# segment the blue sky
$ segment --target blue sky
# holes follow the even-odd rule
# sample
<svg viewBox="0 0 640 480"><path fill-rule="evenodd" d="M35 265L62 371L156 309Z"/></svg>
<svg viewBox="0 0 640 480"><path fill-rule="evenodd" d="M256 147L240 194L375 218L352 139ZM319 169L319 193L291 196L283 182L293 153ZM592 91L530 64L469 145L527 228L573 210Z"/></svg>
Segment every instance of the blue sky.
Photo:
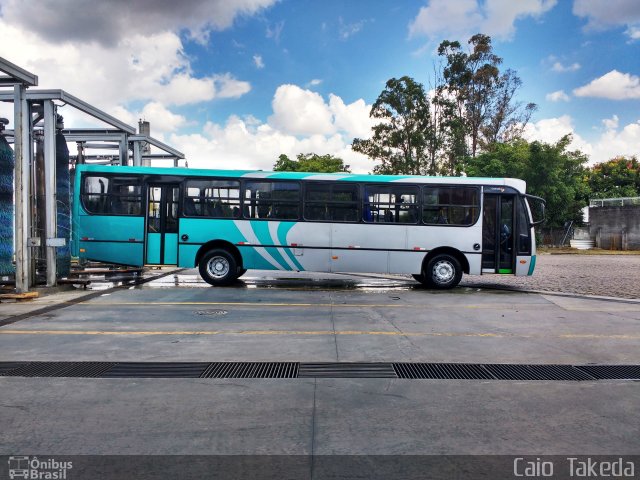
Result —
<svg viewBox="0 0 640 480"><path fill-rule="evenodd" d="M496 53L504 58L504 67L516 69L524 83L518 99L540 106L526 132L527 138L553 142L568 132L574 135L573 146L587 153L593 163L619 155L640 155L640 3L636 0L429 0L402 1L380 0L235 0L193 0L174 5L148 0L129 2L105 1L95 5L77 0L0 0L0 55L39 75L41 88L62 88L134 125L141 116L151 122L153 134L185 152L191 165L202 167L270 168L279 154L328 153L343 157L357 171L371 171L373 162L349 150L354 137L366 137L372 124L367 112L389 78L409 75L428 86L439 42L444 39L464 41L478 31L492 36ZM89 120L63 107L68 126L84 126Z"/></svg>

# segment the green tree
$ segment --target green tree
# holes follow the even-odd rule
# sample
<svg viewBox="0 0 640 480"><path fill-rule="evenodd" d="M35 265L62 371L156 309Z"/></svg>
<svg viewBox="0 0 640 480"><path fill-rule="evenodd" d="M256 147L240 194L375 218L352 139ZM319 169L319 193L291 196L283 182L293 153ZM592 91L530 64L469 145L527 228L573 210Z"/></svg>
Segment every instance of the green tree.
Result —
<svg viewBox="0 0 640 480"><path fill-rule="evenodd" d="M480 152L491 151L494 144L518 139L536 108L534 103L525 104L516 101L516 96L523 83L514 70L499 71L503 59L494 54L490 36L478 34L469 39L470 50L466 53L458 41L443 41L437 49L444 62L434 68L430 94L426 95L424 86L408 76L390 79L372 107L370 117L381 120L374 128L370 139L354 139L352 149L380 162L374 169L374 173L431 175L444 174L459 175L465 172L468 157L474 157Z"/></svg>
<svg viewBox="0 0 640 480"><path fill-rule="evenodd" d="M468 53L463 51L460 42L444 40L439 46L437 54L447 61L443 71L444 82L437 89L440 96L451 99L453 106L450 112L450 120L455 127L453 131L455 150L450 153L461 156L460 136L464 134L469 154L474 157L482 150L486 151L495 142L512 140L520 136L536 107L533 103L523 104L514 99L523 82L514 70L508 69L501 73L500 69L503 59L494 53L490 36L477 34L470 38L468 42L470 49Z"/></svg>
<svg viewBox="0 0 640 480"><path fill-rule="evenodd" d="M562 227L566 221L581 221L582 217L581 209L588 204L589 188L586 181L587 175L586 163L588 159L582 152L567 150L571 138L568 134L554 144L535 142L529 143L521 139L508 143L495 144L493 151L482 153L468 161L467 173L472 176L511 177L523 179L527 182L527 192L545 199L547 203L546 215L548 227Z"/></svg>
<svg viewBox="0 0 640 480"><path fill-rule="evenodd" d="M398 79L394 78L390 79L372 107L370 116L381 121L373 127L373 136L369 139L354 139L352 149L382 163L374 168L374 173L385 174L435 174L435 161L432 163L427 152L427 147L430 124L430 108L423 85L409 77L405 76Z"/></svg>
<svg viewBox="0 0 640 480"><path fill-rule="evenodd" d="M589 169L588 180L592 198L609 198L632 197L640 196L640 162L634 157L629 158L621 156L595 165Z"/></svg>
<svg viewBox="0 0 640 480"><path fill-rule="evenodd" d="M320 155L313 153L307 154L297 154L297 160L292 160L285 154L280 155L273 168L274 171L309 172L329 173L340 172L350 172L350 165L345 165L342 159L329 155Z"/></svg>

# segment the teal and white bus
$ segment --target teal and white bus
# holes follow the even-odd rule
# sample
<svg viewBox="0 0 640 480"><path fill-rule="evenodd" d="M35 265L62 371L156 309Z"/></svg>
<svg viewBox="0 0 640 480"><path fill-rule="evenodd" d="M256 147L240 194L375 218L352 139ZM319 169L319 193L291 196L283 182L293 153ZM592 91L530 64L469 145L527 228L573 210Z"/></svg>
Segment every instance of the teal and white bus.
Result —
<svg viewBox="0 0 640 480"><path fill-rule="evenodd" d="M419 281L433 288L451 288L458 284L463 273L529 275L533 273L536 260L534 226L542 221L545 201L525 194L525 182L517 179L490 178L358 175L341 173L332 174L78 165L76 170L73 212L73 251L80 259L135 266L152 265L174 265L198 269L203 279L211 285L228 285L249 269L330 272L357 272L411 274Z"/></svg>

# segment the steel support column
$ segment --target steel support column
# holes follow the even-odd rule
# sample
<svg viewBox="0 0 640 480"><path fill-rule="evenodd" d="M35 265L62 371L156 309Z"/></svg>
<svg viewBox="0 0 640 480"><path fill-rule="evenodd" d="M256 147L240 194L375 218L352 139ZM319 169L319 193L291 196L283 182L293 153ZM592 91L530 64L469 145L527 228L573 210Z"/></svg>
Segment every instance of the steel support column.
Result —
<svg viewBox="0 0 640 480"><path fill-rule="evenodd" d="M30 220L30 170L29 166L31 151L31 122L29 106L26 97L26 88L18 83L14 88L14 142L15 164L15 222L16 284L16 293L27 293L33 281L30 265L30 259L31 253L28 244L28 239L31 231Z"/></svg>
<svg viewBox="0 0 640 480"><path fill-rule="evenodd" d="M134 141L133 143L132 141L133 155L133 166L141 166L142 164L142 145L140 141Z"/></svg>
<svg viewBox="0 0 640 480"><path fill-rule="evenodd" d="M46 280L47 286L55 286L57 282L56 247L50 244L57 235L57 208L56 185L56 113L53 101L49 100L44 102L44 158L45 198L45 216Z"/></svg>
<svg viewBox="0 0 640 480"><path fill-rule="evenodd" d="M127 166L129 163L128 159L129 155L128 143L128 139L126 134L122 134L121 139L119 145L119 149L120 165Z"/></svg>

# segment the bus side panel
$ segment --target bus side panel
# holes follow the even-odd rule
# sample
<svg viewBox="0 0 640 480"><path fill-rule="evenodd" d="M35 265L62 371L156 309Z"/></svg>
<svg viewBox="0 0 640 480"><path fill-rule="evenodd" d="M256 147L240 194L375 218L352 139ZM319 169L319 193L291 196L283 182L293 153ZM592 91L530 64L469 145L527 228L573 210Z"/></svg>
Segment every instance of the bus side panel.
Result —
<svg viewBox="0 0 640 480"><path fill-rule="evenodd" d="M291 246L295 244L297 246L290 249L293 255L293 260L302 267L301 270L306 271L329 272L331 267L331 223L298 222L292 225L290 229L284 233L284 243Z"/></svg>
<svg viewBox="0 0 640 480"><path fill-rule="evenodd" d="M479 252L476 254L466 254L465 256L469 264L469 275L480 275L482 268L482 256Z"/></svg>
<svg viewBox="0 0 640 480"><path fill-rule="evenodd" d="M222 240L237 246L241 255L244 268L253 269L301 271L307 270L318 271L329 271L330 249L329 250L330 224L321 224L278 221L225 220L181 218L179 238L186 234L189 238L186 242L180 239L179 248L179 265L191 267L195 264L195 256L202 245L213 240ZM306 247L325 247L323 248L304 248Z"/></svg>
<svg viewBox="0 0 640 480"><path fill-rule="evenodd" d="M84 259L136 266L143 266L144 234L144 217L85 215L78 215L77 235L79 247L79 257Z"/></svg>
<svg viewBox="0 0 640 480"><path fill-rule="evenodd" d="M407 227L402 225L368 224L332 224L332 256L331 271L356 272L389 273L390 269L390 263L389 250L407 250Z"/></svg>
<svg viewBox="0 0 640 480"><path fill-rule="evenodd" d="M200 245L179 244L178 261L178 266L186 268L193 268L195 265L195 260L197 253L200 248Z"/></svg>
<svg viewBox="0 0 640 480"><path fill-rule="evenodd" d="M516 263L515 276L528 276L532 260L532 257L528 256L516 256Z"/></svg>
<svg viewBox="0 0 640 480"><path fill-rule="evenodd" d="M395 252L389 252L389 257L390 273L399 274L421 274L421 266L427 252L421 251L415 251Z"/></svg>
<svg viewBox="0 0 640 480"><path fill-rule="evenodd" d="M146 259L145 263L155 265L160 264L161 252L161 243L162 233L147 233L147 241L146 246L147 248Z"/></svg>

